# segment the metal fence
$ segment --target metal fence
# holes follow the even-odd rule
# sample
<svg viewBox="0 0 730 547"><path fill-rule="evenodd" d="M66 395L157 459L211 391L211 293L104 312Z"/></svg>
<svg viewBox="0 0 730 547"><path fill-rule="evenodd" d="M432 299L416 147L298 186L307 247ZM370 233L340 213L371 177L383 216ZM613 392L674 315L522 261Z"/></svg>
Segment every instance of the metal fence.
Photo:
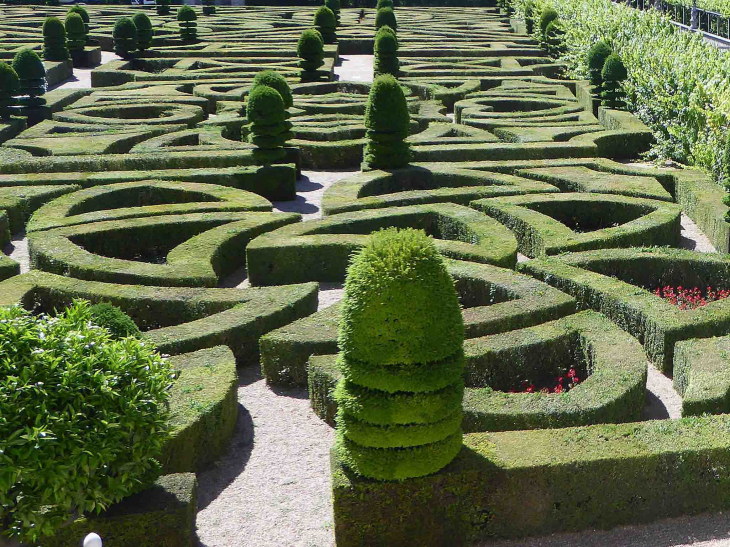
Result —
<svg viewBox="0 0 730 547"><path fill-rule="evenodd" d="M696 7L687 6L675 3L665 0L618 0L617 3L624 3L636 9L642 10L655 9L659 10L666 14L671 20L683 25L687 26L694 30L697 29L712 35L729 40L730 40L730 18L718 13L701 9Z"/></svg>

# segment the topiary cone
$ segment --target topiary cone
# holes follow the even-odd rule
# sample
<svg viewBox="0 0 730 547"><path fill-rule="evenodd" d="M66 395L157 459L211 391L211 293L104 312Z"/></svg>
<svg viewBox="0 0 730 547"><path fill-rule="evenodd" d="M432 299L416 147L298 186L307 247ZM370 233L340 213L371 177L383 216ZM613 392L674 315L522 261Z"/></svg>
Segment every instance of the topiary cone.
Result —
<svg viewBox="0 0 730 547"><path fill-rule="evenodd" d="M370 90L366 106L365 121L367 141L364 148L364 157L363 168L394 169L406 166L410 159L410 147L405 141L409 134L410 120L407 103L402 89L396 79L391 75L381 75L376 78Z"/></svg>
<svg viewBox="0 0 730 547"><path fill-rule="evenodd" d="M147 15L142 12L137 12L132 19L137 29L138 45L139 50L142 51L151 47L154 34L154 32L151 21Z"/></svg>
<svg viewBox="0 0 730 547"><path fill-rule="evenodd" d="M69 52L66 43L66 31L62 22L56 17L47 17L44 22L42 29L44 43L43 54L44 60L55 61L66 61L69 57Z"/></svg>
<svg viewBox="0 0 730 547"><path fill-rule="evenodd" d="M612 53L611 49L605 41L602 40L597 42L589 49L586 60L590 84L597 87L596 92L600 94L602 82L601 72L606 60Z"/></svg>
<svg viewBox="0 0 730 547"><path fill-rule="evenodd" d="M17 102L14 96L18 93L20 86L20 81L18 75L11 66L4 62L0 62L0 115L3 119L8 120L14 112L12 108Z"/></svg>
<svg viewBox="0 0 730 547"><path fill-rule="evenodd" d="M338 405L336 452L340 460L353 471L365 477L381 480L402 480L434 473L449 463L460 451L462 442L463 352L464 327L460 306L453 282L431 238L421 230L391 228L372 235L368 244L355 255L348 270L339 331L339 366L343 376L333 393Z"/></svg>
<svg viewBox="0 0 730 547"><path fill-rule="evenodd" d="M399 70L399 61L397 56L398 44L397 38L395 32L387 25L380 28L376 34L374 44L374 72L376 75L381 74L390 74L397 77Z"/></svg>
<svg viewBox="0 0 730 547"><path fill-rule="evenodd" d="M316 29L308 29L303 32L298 41L297 48L297 54L300 59L299 66L302 68L301 77L302 82L314 81L318 80L321 76L317 70L320 67L324 64L324 43L321 35Z"/></svg>
<svg viewBox="0 0 730 547"><path fill-rule="evenodd" d="M280 93L274 88L264 85L259 85L252 88L249 94L246 109L246 114L249 124L248 142L256 146L254 153L256 160L264 165L268 165L281 160L285 157L284 145L294 134L290 131L292 124L286 121L286 115L284 101Z"/></svg>
<svg viewBox="0 0 730 547"><path fill-rule="evenodd" d="M43 63L37 54L31 48L24 48L15 55L12 62L12 67L18 75L20 84L19 91L21 95L26 95L29 97L20 99L20 101L26 108L34 108L42 105L46 103L45 99L41 97L46 91L46 71Z"/></svg>
<svg viewBox="0 0 730 547"><path fill-rule="evenodd" d="M621 86L621 82L625 80L628 75L627 70L620 57L616 54L612 54L606 59L601 75L603 81L601 97L602 97L602 105L613 109L625 107L624 99L625 95Z"/></svg>
<svg viewBox="0 0 730 547"><path fill-rule="evenodd" d="M336 32L336 20L335 15L332 10L325 6L320 6L315 13L314 18L314 26L321 34L325 44L330 44L335 43L337 39Z"/></svg>
<svg viewBox="0 0 730 547"><path fill-rule="evenodd" d="M284 104L284 108L287 109L293 106L293 98L290 86L282 75L275 71L271 70L268 70L257 73L253 80L252 89L260 85L266 85L276 90L281 96Z"/></svg>
<svg viewBox="0 0 730 547"><path fill-rule="evenodd" d="M86 37L85 25L80 14L75 12L69 12L66 18L65 23L67 34L69 51L74 52L83 52L85 47Z"/></svg>
<svg viewBox="0 0 730 547"><path fill-rule="evenodd" d="M340 16L341 4L340 0L325 0L324 5L330 9L334 13L336 21L337 26L341 25L340 24Z"/></svg>
<svg viewBox="0 0 730 547"><path fill-rule="evenodd" d="M397 32L397 23L394 11L391 7L384 7L377 10L375 21L375 26L376 30L384 26L388 26Z"/></svg>
<svg viewBox="0 0 730 547"><path fill-rule="evenodd" d="M113 30L113 36L114 50L116 54L125 59L131 58L138 47L138 39L137 28L131 18L127 17L120 17L115 23Z"/></svg>

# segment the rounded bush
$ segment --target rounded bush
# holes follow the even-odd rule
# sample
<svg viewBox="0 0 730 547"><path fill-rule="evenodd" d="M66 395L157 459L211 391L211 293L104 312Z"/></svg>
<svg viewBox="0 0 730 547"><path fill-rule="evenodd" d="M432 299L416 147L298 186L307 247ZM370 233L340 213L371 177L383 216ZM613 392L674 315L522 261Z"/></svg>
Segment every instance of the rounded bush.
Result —
<svg viewBox="0 0 730 547"><path fill-rule="evenodd" d="M45 104L45 100L39 97L46 92L46 74L44 65L39 56L31 48L24 48L15 55L12 62L12 67L17 74L20 82L19 94L24 95L28 95L28 98L22 100L25 107L32 108Z"/></svg>
<svg viewBox="0 0 730 547"><path fill-rule="evenodd" d="M325 0L324 5L328 8L334 13L337 25L339 26L340 22L340 16L341 4L340 0Z"/></svg>
<svg viewBox="0 0 730 547"><path fill-rule="evenodd" d="M177 21L185 21L187 22L192 21L196 21L197 19L196 13L192 7L188 5L183 5L178 9L177 16Z"/></svg>
<svg viewBox="0 0 730 547"><path fill-rule="evenodd" d="M605 81L619 82L625 80L628 76L627 70L619 55L615 54L611 54L606 59L603 66L601 74L602 79Z"/></svg>
<svg viewBox="0 0 730 547"><path fill-rule="evenodd" d="M66 18L65 23L68 39L68 49L73 52L78 51L83 51L85 46L86 38L86 28L83 19L79 13L73 12L69 12Z"/></svg>
<svg viewBox="0 0 730 547"><path fill-rule="evenodd" d="M374 52L375 56L374 63L374 70L375 74L390 74L397 77L399 70L399 61L397 57L398 42L395 32L387 25L380 28L376 34L374 44Z"/></svg>
<svg viewBox="0 0 730 547"><path fill-rule="evenodd" d="M318 79L320 75L315 71L324 64L324 42L320 33L314 29L306 29L301 35L297 44L297 54L302 60L298 63L302 70L301 77L302 81L312 81Z"/></svg>
<svg viewBox="0 0 730 547"><path fill-rule="evenodd" d="M602 40L595 43L588 51L586 60L590 83L595 86L600 86L602 83L601 73L606 60L612 53L611 47L604 41Z"/></svg>
<svg viewBox="0 0 730 547"><path fill-rule="evenodd" d="M547 7L543 10L540 17L539 24L540 31L543 38L545 38L547 34L547 28L550 23L558 19L558 15L557 11L552 8Z"/></svg>
<svg viewBox="0 0 730 547"><path fill-rule="evenodd" d="M137 29L138 39L138 49L143 50L148 49L152 44L152 39L154 35L154 32L151 21L145 12L138 12L133 16L132 20Z"/></svg>
<svg viewBox="0 0 730 547"><path fill-rule="evenodd" d="M170 12L170 8L171 0L156 0L156 10L159 15L168 15Z"/></svg>
<svg viewBox="0 0 730 547"><path fill-rule="evenodd" d="M289 85L284 77L276 71L270 70L258 72L254 78L252 88L261 85L270 87L278 91L283 100L285 109L289 108L293 106L293 96Z"/></svg>
<svg viewBox="0 0 730 547"><path fill-rule="evenodd" d="M627 69L621 59L617 54L611 54L605 61L601 74L603 83L601 96L603 105L613 109L625 106L623 99L625 95L620 83L628 77Z"/></svg>
<svg viewBox="0 0 730 547"><path fill-rule="evenodd" d="M91 306L89 309L92 323L109 331L110 335L113 339L119 339L131 336L135 338L140 338L141 334L140 330L131 318L119 308L109 303L100 303Z"/></svg>
<svg viewBox="0 0 730 547"><path fill-rule="evenodd" d="M120 17L115 23L113 30L114 51L122 58L129 58L138 49L138 35L137 28L131 18L127 17Z"/></svg>
<svg viewBox="0 0 730 547"><path fill-rule="evenodd" d="M395 31L397 31L397 23L395 14L392 7L384 7L377 10L375 21L375 25L376 29L386 25L390 27Z"/></svg>
<svg viewBox="0 0 730 547"><path fill-rule="evenodd" d="M364 150L364 163L371 168L391 169L406 166L410 158L410 150L408 145L405 141L409 133L410 117L404 93L397 80L392 75L386 74L377 77L371 87L366 106L365 115L365 121L367 141Z"/></svg>
<svg viewBox="0 0 730 547"><path fill-rule="evenodd" d="M47 17L43 23L42 30L44 37L65 38L66 32L62 22L56 17Z"/></svg>
<svg viewBox="0 0 730 547"><path fill-rule="evenodd" d="M11 66L4 62L0 62L0 99L6 100L15 95L16 95L19 90L20 84L18 75L14 69Z"/></svg>
<svg viewBox="0 0 730 547"><path fill-rule="evenodd" d="M215 7L214 0L202 0L203 7L201 12L205 15L210 15L214 14L216 10Z"/></svg>
<svg viewBox="0 0 730 547"><path fill-rule="evenodd" d="M280 93L274 88L264 85L259 85L252 88L249 94L246 109L247 118L250 123L247 141L257 147L254 151L254 156L257 161L266 165L282 159L286 156L282 146L294 135L290 131L292 124L286 121L286 113L283 99Z"/></svg>
<svg viewBox="0 0 730 547"><path fill-rule="evenodd" d="M183 41L193 41L197 39L197 23L195 22L197 18L196 14L192 7L188 5L183 5L178 10L177 15L177 19L179 23L180 31L180 36Z"/></svg>
<svg viewBox="0 0 730 547"><path fill-rule="evenodd" d="M249 122L267 125L279 122L283 122L285 118L284 112L285 108L283 99L280 93L274 88L264 85L260 85L253 88L249 95L246 108L246 114Z"/></svg>
<svg viewBox="0 0 730 547"><path fill-rule="evenodd" d="M377 4L376 5L376 10L378 10L382 8L389 8L393 9L394 5L393 0L378 0Z"/></svg>
<svg viewBox="0 0 730 547"><path fill-rule="evenodd" d="M66 43L66 31L62 22L56 17L46 17L42 28L44 43L43 53L44 59L52 61L64 61L69 58L69 54Z"/></svg>
<svg viewBox="0 0 730 547"><path fill-rule="evenodd" d="M9 532L30 544L36 544L38 537L51 535L66 522L73 511L81 513L105 507L148 486L160 472L156 459L168 438L168 387L172 379L171 367L150 347L133 338L114 341L106 330L92 325L88 302L78 301L56 317L35 317L18 307L0 309L0 417L0 453L4 457L0 473L0 503L6 510L5 519Z"/></svg>
<svg viewBox="0 0 730 547"><path fill-rule="evenodd" d="M88 25L90 22L90 18L87 10L82 6L78 4L74 4L68 10L67 14L75 13L81 16L84 23Z"/></svg>
<svg viewBox="0 0 730 547"><path fill-rule="evenodd" d="M314 18L314 25L321 34L325 44L336 43L336 18L334 12L326 6L320 6L315 13Z"/></svg>

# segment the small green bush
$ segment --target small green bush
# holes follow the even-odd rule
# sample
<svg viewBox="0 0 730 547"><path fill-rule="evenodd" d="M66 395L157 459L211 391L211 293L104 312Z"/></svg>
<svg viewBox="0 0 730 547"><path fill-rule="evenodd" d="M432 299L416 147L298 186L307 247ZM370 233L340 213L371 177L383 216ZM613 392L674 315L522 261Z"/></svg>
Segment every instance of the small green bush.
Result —
<svg viewBox="0 0 730 547"><path fill-rule="evenodd" d="M125 312L109 303L101 303L90 306L89 311L92 323L108 330L112 339L120 339L129 336L136 338L141 338L141 332L132 319Z"/></svg>
<svg viewBox="0 0 730 547"><path fill-rule="evenodd" d="M434 473L450 462L461 449L461 406L464 388L463 375L463 350L464 328L461 310L454 284L434 243L422 230L390 228L373 234L368 244L355 255L348 270L339 331L339 366L343 375L333 394L338 405L336 450L341 461L358 474L380 480L402 480ZM378 376L391 375L399 386L397 391L360 386L361 370L366 376L378 368ZM414 365L429 371L437 367L443 374L432 377L432 382L409 381Z"/></svg>
<svg viewBox="0 0 730 547"><path fill-rule="evenodd" d="M410 117L404 93L397 80L390 74L378 76L371 87L366 106L365 121L367 141L364 150L364 164L370 168L389 169L404 167L410 159L410 147L405 141L409 133Z"/></svg>
<svg viewBox="0 0 730 547"><path fill-rule="evenodd" d="M602 40L595 43L589 50L587 54L587 66L590 84L597 87L596 92L600 93L603 80L601 75L606 59L611 55L612 51L610 47L605 41Z"/></svg>
<svg viewBox="0 0 730 547"><path fill-rule="evenodd" d="M42 29L44 42L43 55L45 60L54 61L66 61L69 57L69 52L66 43L66 31L62 22L56 17L47 17L44 22Z"/></svg>
<svg viewBox="0 0 730 547"><path fill-rule="evenodd" d="M141 51L148 49L152 46L152 41L154 34L154 32L151 21L147 15L143 12L138 12L133 16L132 20L137 29L138 45L138 49Z"/></svg>
<svg viewBox="0 0 730 547"><path fill-rule="evenodd" d="M196 22L197 16L193 8L188 5L183 5L178 10L177 15L177 19L179 23L180 31L180 36L183 41L195 41L197 38L197 24Z"/></svg>
<svg viewBox="0 0 730 547"><path fill-rule="evenodd" d="M35 317L19 307L0 308L0 488L0 529L33 545L40 537L52 535L76 511L81 514L99 511L150 484L160 471L156 459L168 438L168 388L172 379L170 367L151 347L133 338L114 341L106 330L93 325L88 302L76 301L64 312L55 317Z"/></svg>
<svg viewBox="0 0 730 547"><path fill-rule="evenodd" d="M395 14L392 7L384 7L377 10L375 21L375 26L376 30L384 26L388 26L397 32L397 23Z"/></svg>
<svg viewBox="0 0 730 547"><path fill-rule="evenodd" d="M4 62L0 62L0 117L7 121L13 113L12 107L18 102L14 97L19 90L20 86L18 75L11 66Z"/></svg>
<svg viewBox="0 0 730 547"><path fill-rule="evenodd" d="M158 15L169 15L171 10L170 9L171 0L156 0L156 10Z"/></svg>
<svg viewBox="0 0 730 547"><path fill-rule="evenodd" d="M203 7L201 12L205 15L210 15L214 14L216 10L215 7L214 0L202 0Z"/></svg>
<svg viewBox="0 0 730 547"><path fill-rule="evenodd" d="M314 29L306 29L301 35L298 41L297 48L297 54L300 59L299 65L302 69L301 76L301 81L313 81L318 80L320 76L316 70L324 64L324 42L320 33Z"/></svg>
<svg viewBox="0 0 730 547"><path fill-rule="evenodd" d="M628 76L627 70L620 57L616 54L612 54L606 58L601 75L603 83L601 96L602 98L602 105L615 109L625 107L626 103L624 101L625 93L622 88L621 84Z"/></svg>
<svg viewBox="0 0 730 547"><path fill-rule="evenodd" d="M46 74L44 65L36 52L29 48L24 48L15 55L12 62L12 67L18 75L20 86L19 91L21 95L28 96L20 99L20 103L25 107L30 108L41 106L47 101L41 97L46 91Z"/></svg>
<svg viewBox="0 0 730 547"><path fill-rule="evenodd" d="M120 17L115 23L113 30L113 36L114 50L116 54L125 59L131 58L138 49L138 35L137 28L131 18L127 17Z"/></svg>
<svg viewBox="0 0 730 547"><path fill-rule="evenodd" d="M320 6L315 13L314 18L314 26L319 31L323 38L325 44L330 44L335 43L337 39L336 32L336 18L334 12L326 6Z"/></svg>
<svg viewBox="0 0 730 547"><path fill-rule="evenodd" d="M388 25L380 27L376 33L374 44L374 71L375 75L382 74L390 74L397 77L399 70L399 61L397 56L398 44L395 32Z"/></svg>
<svg viewBox="0 0 730 547"><path fill-rule="evenodd" d="M264 85L258 85L252 89L249 95L246 110L247 119L250 124L249 129L248 142L255 145L254 155L258 162L268 165L284 158L285 154L283 147L288 139L293 137L291 130L292 124L286 120L285 103L279 92L274 88Z"/></svg>
<svg viewBox="0 0 730 547"><path fill-rule="evenodd" d="M80 52L84 51L86 40L86 27L80 14L75 12L69 12L66 17L65 24L68 40L68 49L72 52Z"/></svg>
<svg viewBox="0 0 730 547"><path fill-rule="evenodd" d="M261 85L269 86L279 92L283 100L285 110L293 106L293 98L290 86L282 75L273 70L265 70L267 71L258 72L254 78L252 88Z"/></svg>
<svg viewBox="0 0 730 547"><path fill-rule="evenodd" d="M540 34L541 40L545 41L547 37L547 28L550 23L558 19L558 15L557 11L552 8L548 7L542 11L539 22Z"/></svg>
<svg viewBox="0 0 730 547"><path fill-rule="evenodd" d="M341 4L340 0L325 0L324 5L328 8L334 13L336 21L337 26L341 25L340 24L340 16Z"/></svg>

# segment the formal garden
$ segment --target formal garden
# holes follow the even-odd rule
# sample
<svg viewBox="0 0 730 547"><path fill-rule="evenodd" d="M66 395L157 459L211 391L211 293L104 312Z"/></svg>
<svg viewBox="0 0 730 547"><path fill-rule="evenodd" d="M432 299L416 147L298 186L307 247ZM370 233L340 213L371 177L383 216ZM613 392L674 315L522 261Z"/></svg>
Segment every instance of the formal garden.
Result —
<svg viewBox="0 0 730 547"><path fill-rule="evenodd" d="M149 6L8 2L0 5L0 352L0 546L70 547L97 533L106 547L364 547L470 547L510 539L615 527L730 509L730 195L730 61L723 51L673 24L667 12L596 0L507 0L469 7L382 0L364 7L335 0L312 6L173 5L167 0Z"/></svg>

